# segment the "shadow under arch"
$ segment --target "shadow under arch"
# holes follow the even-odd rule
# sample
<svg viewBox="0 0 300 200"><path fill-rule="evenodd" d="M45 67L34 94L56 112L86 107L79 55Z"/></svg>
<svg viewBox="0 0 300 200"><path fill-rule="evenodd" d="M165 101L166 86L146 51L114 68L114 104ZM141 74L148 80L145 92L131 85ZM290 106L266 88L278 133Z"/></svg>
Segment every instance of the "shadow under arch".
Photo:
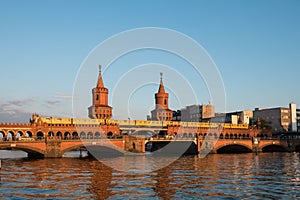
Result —
<svg viewBox="0 0 300 200"><path fill-rule="evenodd" d="M221 146L217 149L216 150L217 153L248 153L252 152L252 148L251 150L248 146L240 144L229 144Z"/></svg>
<svg viewBox="0 0 300 200"><path fill-rule="evenodd" d="M28 157L36 157L40 158L44 157L45 152L42 150L34 147L28 146L26 146L19 144L15 147L12 147L11 144L6 144L8 145L0 145L0 149L10 149L10 148L15 150L19 150L27 153L28 155Z"/></svg>
<svg viewBox="0 0 300 200"><path fill-rule="evenodd" d="M270 145L266 145L261 148L262 150L262 152L287 152L288 150L287 148L281 145L275 144L268 144Z"/></svg>
<svg viewBox="0 0 300 200"><path fill-rule="evenodd" d="M295 146L295 152L300 152L300 145L296 145L298 146Z"/></svg>
<svg viewBox="0 0 300 200"><path fill-rule="evenodd" d="M82 144L75 145L66 149L62 150L62 155L66 153L66 152L73 151L77 150L84 149L88 152L89 155L97 159L106 158L110 158L122 156L124 155L124 152L116 147L112 144L108 145L95 144L86 144L82 143Z"/></svg>

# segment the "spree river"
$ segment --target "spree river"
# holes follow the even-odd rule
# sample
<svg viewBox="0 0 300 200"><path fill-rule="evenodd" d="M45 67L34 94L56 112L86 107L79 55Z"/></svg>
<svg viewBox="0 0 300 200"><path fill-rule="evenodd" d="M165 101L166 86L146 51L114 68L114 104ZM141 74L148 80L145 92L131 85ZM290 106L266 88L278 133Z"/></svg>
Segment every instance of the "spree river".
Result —
<svg viewBox="0 0 300 200"><path fill-rule="evenodd" d="M256 155L251 153L245 154L211 154L202 159L197 156L184 156L160 170L134 173L117 171L92 158L85 158L81 159L70 156L59 159L28 159L19 154L9 156L15 158L6 158L7 151L1 151L2 168L0 172L0 199L207 199L291 199L300 198L300 153L263 153Z"/></svg>

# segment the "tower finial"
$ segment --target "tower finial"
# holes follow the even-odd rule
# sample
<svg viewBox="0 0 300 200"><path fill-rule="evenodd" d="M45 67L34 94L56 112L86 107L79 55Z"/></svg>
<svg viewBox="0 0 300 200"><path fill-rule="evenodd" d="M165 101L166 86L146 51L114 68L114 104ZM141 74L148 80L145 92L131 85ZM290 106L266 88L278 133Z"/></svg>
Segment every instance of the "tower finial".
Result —
<svg viewBox="0 0 300 200"><path fill-rule="evenodd" d="M102 68L100 64L99 65L99 74L103 73L102 72Z"/></svg>
<svg viewBox="0 0 300 200"><path fill-rule="evenodd" d="M162 82L162 78L163 74L164 73L160 72L160 78Z"/></svg>

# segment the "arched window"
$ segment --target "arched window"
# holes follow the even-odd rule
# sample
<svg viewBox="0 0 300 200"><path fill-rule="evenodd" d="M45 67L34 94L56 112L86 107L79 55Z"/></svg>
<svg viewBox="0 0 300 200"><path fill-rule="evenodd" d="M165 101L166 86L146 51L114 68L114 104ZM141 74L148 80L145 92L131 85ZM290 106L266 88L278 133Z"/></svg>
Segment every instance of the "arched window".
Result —
<svg viewBox="0 0 300 200"><path fill-rule="evenodd" d="M28 131L25 133L26 138L27 137L32 137L32 132Z"/></svg>
<svg viewBox="0 0 300 200"><path fill-rule="evenodd" d="M81 132L80 135L81 140L82 139L86 139L86 135L85 132Z"/></svg>
<svg viewBox="0 0 300 200"><path fill-rule="evenodd" d="M167 103L166 99L164 99L164 105L168 104Z"/></svg>
<svg viewBox="0 0 300 200"><path fill-rule="evenodd" d="M14 135L15 135L13 131L9 131L7 134L7 140L10 141L14 140Z"/></svg>
<svg viewBox="0 0 300 200"><path fill-rule="evenodd" d="M100 134L101 133L97 132L95 134L95 139L100 139Z"/></svg>
<svg viewBox="0 0 300 200"><path fill-rule="evenodd" d="M111 138L113 135L113 133L111 131L107 133L107 137Z"/></svg>
<svg viewBox="0 0 300 200"><path fill-rule="evenodd" d="M92 132L88 132L87 137L89 139L93 139L93 133Z"/></svg>
<svg viewBox="0 0 300 200"><path fill-rule="evenodd" d="M79 139L78 133L75 131L72 133L72 138L75 139ZM67 133L68 133L68 132L67 131ZM69 136L70 136L70 135L69 134Z"/></svg>
<svg viewBox="0 0 300 200"><path fill-rule="evenodd" d="M42 131L38 131L40 132L37 132L36 137L37 135L37 140L43 140L45 136L45 135Z"/></svg>

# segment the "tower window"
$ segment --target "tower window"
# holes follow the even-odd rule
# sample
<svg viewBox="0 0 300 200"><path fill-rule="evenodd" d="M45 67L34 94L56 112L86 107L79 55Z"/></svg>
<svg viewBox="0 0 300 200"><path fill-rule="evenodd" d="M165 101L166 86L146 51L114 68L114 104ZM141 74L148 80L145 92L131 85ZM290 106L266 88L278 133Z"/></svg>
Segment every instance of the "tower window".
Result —
<svg viewBox="0 0 300 200"><path fill-rule="evenodd" d="M99 100L99 95L97 94L96 96L96 100Z"/></svg>
<svg viewBox="0 0 300 200"><path fill-rule="evenodd" d="M166 99L164 99L164 105L168 104L167 103Z"/></svg>

